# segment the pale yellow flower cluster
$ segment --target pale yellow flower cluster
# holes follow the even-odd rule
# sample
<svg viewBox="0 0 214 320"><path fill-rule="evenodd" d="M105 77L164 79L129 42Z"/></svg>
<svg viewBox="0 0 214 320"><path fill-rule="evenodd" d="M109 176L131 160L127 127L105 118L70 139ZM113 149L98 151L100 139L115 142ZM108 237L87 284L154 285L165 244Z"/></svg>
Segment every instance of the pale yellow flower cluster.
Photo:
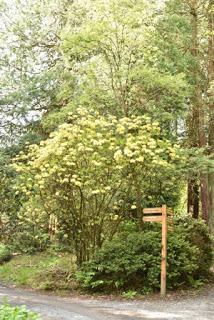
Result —
<svg viewBox="0 0 214 320"><path fill-rule="evenodd" d="M172 146L169 141L160 139L160 130L157 122L153 123L148 117L125 117L121 119L111 116L103 116L96 112L89 111L83 108L79 108L74 115L70 115L73 120L73 124L64 124L46 140L37 145L29 146L26 154L22 153L15 159L14 166L20 174L20 183L17 189L29 197L42 193L48 199L50 207L56 201L62 201L64 206L70 206L71 199L76 203L75 210L80 210L83 201L90 201L94 198L97 200L90 205L99 207L98 203L111 206L111 199L114 200L119 190L125 190L134 181L134 177L144 178L152 172L163 170L172 170L174 161L179 158L178 153L178 146ZM112 205L112 210L119 210L121 204ZM130 209L136 209L135 203Z"/></svg>

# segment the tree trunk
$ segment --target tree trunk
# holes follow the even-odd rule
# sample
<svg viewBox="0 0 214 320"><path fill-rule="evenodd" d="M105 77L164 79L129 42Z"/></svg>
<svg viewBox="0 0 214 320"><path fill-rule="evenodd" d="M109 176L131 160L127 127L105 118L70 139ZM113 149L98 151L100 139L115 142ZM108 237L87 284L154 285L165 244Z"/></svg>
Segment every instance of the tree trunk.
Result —
<svg viewBox="0 0 214 320"><path fill-rule="evenodd" d="M193 218L198 219L199 213L199 188L198 179L192 178L194 179L189 180L188 183L188 213L190 213L191 214Z"/></svg>
<svg viewBox="0 0 214 320"><path fill-rule="evenodd" d="M192 34L191 37L192 42L191 47L191 52L193 59L192 65L190 70L194 84L194 90L192 94L191 105L192 103L192 108L188 123L188 134L189 146L190 148L194 147L198 147L199 141L199 112L200 98L199 100L200 93L200 89L198 85L198 60L197 62L198 56L198 30L197 5L197 0L196 0L191 3L190 9L191 17ZM199 190L199 182L198 184L199 178L197 174L190 178L188 182L188 198L187 209L188 213L191 213L194 218L198 218L199 214L199 196L198 198Z"/></svg>
<svg viewBox="0 0 214 320"><path fill-rule="evenodd" d="M143 229L143 210L141 200L142 202L142 195L140 183L136 183L136 201L137 211L137 215L138 225L139 231L142 231Z"/></svg>
<svg viewBox="0 0 214 320"><path fill-rule="evenodd" d="M192 109L189 124L189 143L190 147L196 147L205 148L207 145L207 140L205 132L205 109L204 111L205 104L203 100L202 95L203 90L201 80L200 54L199 47L198 16L199 0L193 0L189 2L190 8L192 26L192 41L191 52L193 59L191 71L192 79L194 86L194 90L192 96ZM208 191L208 183L207 174L196 175L191 178L188 184L188 212L191 212L194 218L198 218L199 214L199 199L201 199L202 217L208 223L209 200ZM200 198L199 195L199 189L200 191Z"/></svg>
<svg viewBox="0 0 214 320"><path fill-rule="evenodd" d="M206 174L202 174L200 180L201 199L202 209L202 217L205 222L208 223L209 211L210 204L209 199L208 182L208 176Z"/></svg>
<svg viewBox="0 0 214 320"><path fill-rule="evenodd" d="M210 0L209 2L208 17L209 40L208 47L208 70L209 90L209 94L208 92L209 100L209 145L210 153L214 155L214 0ZM214 173L209 173L208 179L209 181L209 194L210 204L209 217L209 221L208 221L211 234L214 235Z"/></svg>
<svg viewBox="0 0 214 320"><path fill-rule="evenodd" d="M203 173L201 174L200 175L200 196L201 200L202 216L203 220L207 223L208 223L209 206L209 202L208 181L208 175ZM198 132L199 136L199 147L202 148L206 148L207 146L207 138L205 132L205 120L204 103L202 99L202 90L199 89L199 84L198 86L198 99L199 103L198 107L199 113L198 112L199 120L199 128Z"/></svg>

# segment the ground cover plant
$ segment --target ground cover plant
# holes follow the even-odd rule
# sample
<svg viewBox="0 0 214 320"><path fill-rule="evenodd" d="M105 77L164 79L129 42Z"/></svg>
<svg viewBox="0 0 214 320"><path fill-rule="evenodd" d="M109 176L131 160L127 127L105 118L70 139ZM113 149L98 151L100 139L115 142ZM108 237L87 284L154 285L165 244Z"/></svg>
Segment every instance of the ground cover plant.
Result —
<svg viewBox="0 0 214 320"><path fill-rule="evenodd" d="M37 320L41 319L39 315L38 314L27 310L25 306L18 306L14 307L9 304L10 303L5 302L4 304L0 306L0 319L3 320Z"/></svg>

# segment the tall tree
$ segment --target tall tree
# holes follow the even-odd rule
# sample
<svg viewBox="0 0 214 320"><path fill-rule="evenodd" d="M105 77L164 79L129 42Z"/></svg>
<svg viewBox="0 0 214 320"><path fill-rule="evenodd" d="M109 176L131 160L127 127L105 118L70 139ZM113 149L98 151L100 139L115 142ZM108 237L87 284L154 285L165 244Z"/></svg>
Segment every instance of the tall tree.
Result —
<svg viewBox="0 0 214 320"><path fill-rule="evenodd" d="M164 45L167 49L164 54L169 60L167 64L171 69L173 64L175 71L182 70L186 76L188 83L189 93L186 97L188 106L187 113L187 117L182 119L186 122L186 127L184 130L184 135L188 148L200 148L205 151L208 144L207 129L207 118L206 93L207 79L206 60L207 44L205 34L207 25L206 22L206 12L208 1L190 0L177 0L166 2L165 14L163 16L166 21L166 32L169 36L165 38ZM208 179L205 173L198 172L191 176L188 181L187 206L187 211L197 218L198 218L201 206L203 219L207 221L209 209L208 188ZM173 33L173 25L177 27ZM173 54L169 54L171 49Z"/></svg>
<svg viewBox="0 0 214 320"><path fill-rule="evenodd" d="M208 80L209 86L208 84L209 91L208 89L209 105L209 145L210 151L213 156L214 152L214 0L209 0L208 15L208 69ZM210 203L209 224L210 230L213 235L214 233L214 174L212 171L209 175L209 195Z"/></svg>
<svg viewBox="0 0 214 320"><path fill-rule="evenodd" d="M62 73L61 57L59 49L60 37L60 31L64 25L66 20L66 14L69 3L67 0L58 1L44 0L46 1L31 0L17 1L19 0L3 1L0 12L1 20L0 43L0 69L1 79L0 110L1 128L0 132L2 140L9 140L13 142L24 132L29 131L29 124L37 123L43 113L55 107L55 95L58 84L58 74Z"/></svg>
<svg viewBox="0 0 214 320"><path fill-rule="evenodd" d="M199 54L198 28L198 0L188 1L189 6L190 10L191 20L191 46L190 48L193 59L190 69L192 77L193 87L194 88L192 94L191 108L188 119L188 142L189 146L195 148L199 146L199 110L202 106L201 99L201 88L199 83L200 79L199 60L198 54ZM198 175L194 176L196 177L191 177L188 182L188 196L187 211L192 213L193 217L198 218L199 214L199 192Z"/></svg>

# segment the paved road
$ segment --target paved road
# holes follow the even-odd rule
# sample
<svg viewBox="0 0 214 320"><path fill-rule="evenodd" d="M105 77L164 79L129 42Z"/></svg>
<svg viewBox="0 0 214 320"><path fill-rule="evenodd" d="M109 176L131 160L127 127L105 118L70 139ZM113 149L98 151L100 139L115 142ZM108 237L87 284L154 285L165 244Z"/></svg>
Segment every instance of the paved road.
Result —
<svg viewBox="0 0 214 320"><path fill-rule="evenodd" d="M204 293L194 298L192 297L180 299L175 301L170 299L162 300L154 299L156 300L140 301L120 301L100 300L81 298L65 298L42 294L26 290L9 288L0 285L0 301L2 301L6 296L12 304L24 304L30 309L39 312L44 320L143 320L143 319L147 320L151 319L156 320L214 320L214 287L210 289L207 293Z"/></svg>

